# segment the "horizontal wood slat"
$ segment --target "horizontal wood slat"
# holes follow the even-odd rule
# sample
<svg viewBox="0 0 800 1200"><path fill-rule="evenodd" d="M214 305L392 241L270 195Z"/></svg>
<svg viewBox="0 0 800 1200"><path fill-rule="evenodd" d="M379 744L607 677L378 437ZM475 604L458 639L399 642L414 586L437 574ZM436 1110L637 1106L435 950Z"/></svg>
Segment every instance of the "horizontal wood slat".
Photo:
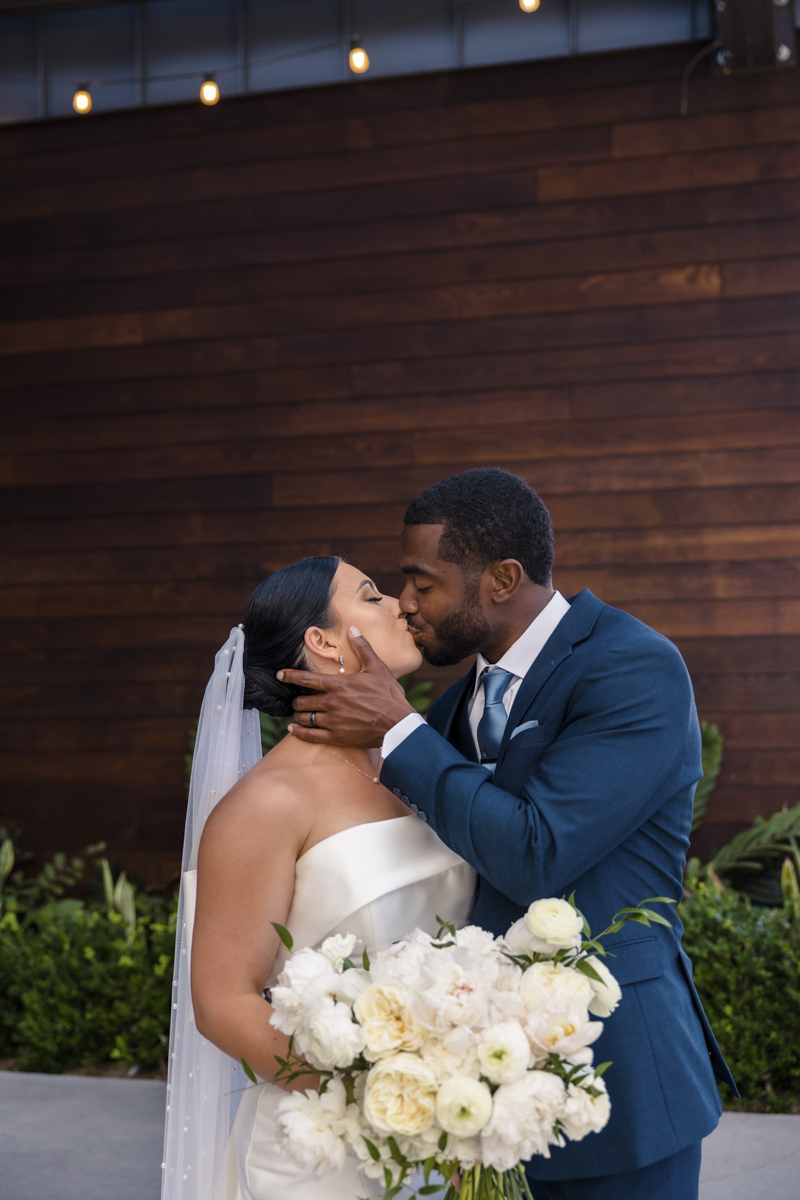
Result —
<svg viewBox="0 0 800 1200"><path fill-rule="evenodd" d="M35 850L72 849L101 837L140 880L166 880L179 868L187 747L213 657L257 581L304 554L344 553L391 595L400 589L396 543L407 501L432 482L473 465L501 465L527 478L550 505L556 529L556 586L569 596L586 587L675 640L687 661L701 717L717 722L726 739L723 772L695 848L706 855L751 821L796 800L800 710L800 79L794 70L727 80L701 64L691 80L689 117L678 117L681 75L695 48L683 46L231 99L210 110L191 105L0 129L3 170L0 323L0 748L11 785L0 818L17 820ZM439 695L460 672L421 669Z"/></svg>

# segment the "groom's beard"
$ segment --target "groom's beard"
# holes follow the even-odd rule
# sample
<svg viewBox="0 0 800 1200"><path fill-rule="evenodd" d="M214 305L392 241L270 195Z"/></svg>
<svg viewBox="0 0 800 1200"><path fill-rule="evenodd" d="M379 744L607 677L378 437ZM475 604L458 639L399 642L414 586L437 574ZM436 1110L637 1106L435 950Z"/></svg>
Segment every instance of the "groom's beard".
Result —
<svg viewBox="0 0 800 1200"><path fill-rule="evenodd" d="M459 611L441 620L434 630L435 642L431 647L419 646L426 660L432 666L441 667L456 665L465 658L476 653L489 636L491 629L483 613L479 600L479 580L469 585L462 607Z"/></svg>

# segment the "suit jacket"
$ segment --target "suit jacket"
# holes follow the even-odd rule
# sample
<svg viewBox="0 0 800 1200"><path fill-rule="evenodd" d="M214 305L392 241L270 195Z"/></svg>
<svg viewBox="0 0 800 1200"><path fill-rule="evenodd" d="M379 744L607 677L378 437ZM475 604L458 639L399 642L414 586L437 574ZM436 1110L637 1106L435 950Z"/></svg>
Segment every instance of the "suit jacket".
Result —
<svg viewBox="0 0 800 1200"><path fill-rule="evenodd" d="M478 762L466 715L475 669L455 685L431 708L428 725L415 730L385 761L381 778L426 819L445 843L475 867L481 878L473 922L497 934L504 933L534 899L572 893L595 933L608 926L617 911L654 895L680 899L696 782L702 774L700 733L689 675L675 645L629 615L607 606L586 589L577 596L522 682L508 718L494 777ZM622 987L623 999L595 1046L595 1062L613 1060L606 1077L613 1109L607 1128L527 1165L533 1179L587 1178L639 1169L701 1140L717 1125L722 1106L714 1076L736 1089L693 986L691 962L681 947L682 926L674 910L661 907L672 928L631 923L606 941L609 967Z"/></svg>

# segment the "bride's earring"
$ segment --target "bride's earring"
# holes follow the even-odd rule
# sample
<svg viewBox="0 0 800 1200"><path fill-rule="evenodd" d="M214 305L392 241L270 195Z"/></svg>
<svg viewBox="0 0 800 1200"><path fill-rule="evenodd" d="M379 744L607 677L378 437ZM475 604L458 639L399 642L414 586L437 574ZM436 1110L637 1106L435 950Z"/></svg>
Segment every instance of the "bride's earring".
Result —
<svg viewBox="0 0 800 1200"><path fill-rule="evenodd" d="M344 656L339 654L338 659L340 665L338 673L342 674L346 673L344 663Z"/></svg>

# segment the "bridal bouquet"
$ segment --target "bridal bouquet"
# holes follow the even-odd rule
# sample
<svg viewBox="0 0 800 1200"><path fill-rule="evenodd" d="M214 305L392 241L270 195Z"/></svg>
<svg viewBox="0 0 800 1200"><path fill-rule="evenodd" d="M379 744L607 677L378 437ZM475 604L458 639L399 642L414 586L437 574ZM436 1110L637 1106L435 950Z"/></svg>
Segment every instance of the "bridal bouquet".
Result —
<svg viewBox="0 0 800 1200"><path fill-rule="evenodd" d="M446 1200L459 1195L452 1177L460 1173L460 1200L520 1200L531 1197L521 1162L603 1129L610 1116L610 1100L602 1074L610 1064L594 1065L592 1046L603 1030L602 1019L614 1012L622 993L605 962L601 939L630 921L669 923L643 904L675 902L659 897L618 913L609 929L593 938L581 913L570 900L540 899L500 938L472 925L459 930L443 920L436 938L417 929L370 961L365 950L359 959L355 936L328 937L318 951L304 947L292 953L271 993L272 1024L291 1037L288 1058L280 1059L275 1081L288 1083L306 1073L323 1077L317 1090L291 1091L279 1102L277 1120L284 1146L299 1165L320 1173L342 1166L349 1147L361 1161L366 1175L381 1180L389 1200L405 1185L425 1195L447 1188ZM289 931L274 925L289 950L294 949Z"/></svg>

